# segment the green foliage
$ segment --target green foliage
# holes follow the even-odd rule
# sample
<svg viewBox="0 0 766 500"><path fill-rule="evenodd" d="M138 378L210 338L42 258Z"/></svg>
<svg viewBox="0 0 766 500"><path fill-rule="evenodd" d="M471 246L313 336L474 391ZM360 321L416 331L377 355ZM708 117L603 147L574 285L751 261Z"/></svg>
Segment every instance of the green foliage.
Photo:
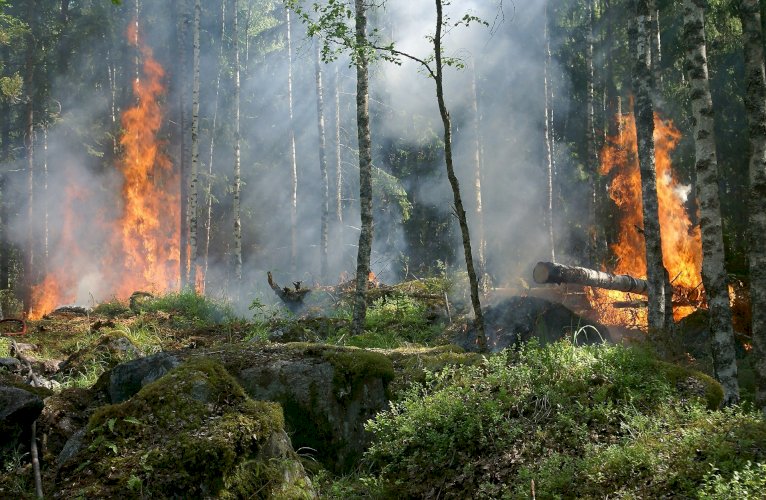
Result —
<svg viewBox="0 0 766 500"><path fill-rule="evenodd" d="M539 498L578 496L660 497L666 494L693 495L702 484L710 462L728 475L759 455L759 442L766 437L766 424L757 416L736 408L722 412L708 410L708 385L718 385L695 372L662 364L645 351L609 345L577 347L566 341L542 347L529 343L518 352L492 356L478 366L465 366L427 375L425 386L414 385L399 402L367 424L375 439L365 458L379 474L390 496L420 497L449 492L446 497L496 498L506 496L515 498L527 496L530 482L534 478Z"/></svg>
<svg viewBox="0 0 766 500"><path fill-rule="evenodd" d="M130 314L131 310L127 303L114 297L110 300L99 304L93 309L93 313L106 316L112 318L125 314Z"/></svg>
<svg viewBox="0 0 766 500"><path fill-rule="evenodd" d="M439 342L444 329L430 319L428 312L429 307L424 302L409 296L405 293L397 293L382 297L373 301L367 312L364 332L356 336L349 336L347 328L340 328L327 338L327 342L336 344L367 348L394 348L413 343L428 345ZM348 316L346 320L350 318L350 310L345 310Z"/></svg>
<svg viewBox="0 0 766 500"><path fill-rule="evenodd" d="M154 298L147 299L140 304L143 311L154 312L160 311L172 314L174 318L183 322L202 325L209 324L219 324L236 319L231 305L222 300L216 300L199 294L192 290L170 293Z"/></svg>
<svg viewBox="0 0 766 500"><path fill-rule="evenodd" d="M750 499L762 498L766 488L766 464L760 462L753 466L749 460L742 470L735 470L729 479L721 476L721 471L713 467L711 472L705 476L703 486L699 493L699 498L707 500Z"/></svg>

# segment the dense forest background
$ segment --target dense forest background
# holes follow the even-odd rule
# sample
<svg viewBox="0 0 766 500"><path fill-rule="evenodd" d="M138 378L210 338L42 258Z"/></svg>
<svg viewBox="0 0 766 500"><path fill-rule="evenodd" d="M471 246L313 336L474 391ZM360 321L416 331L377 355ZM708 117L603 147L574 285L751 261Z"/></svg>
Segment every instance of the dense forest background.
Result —
<svg viewBox="0 0 766 500"><path fill-rule="evenodd" d="M33 289L53 273L66 288L59 300L81 303L118 294L121 276L110 276L111 229L127 202L119 195L126 181L118 166L125 156L123 113L137 103L132 82L146 80L147 47L164 70L156 97L162 113L155 145L167 155L173 173L158 190L173 194L165 200L186 210L186 190L194 140L199 150L198 282L209 293L250 293L265 286L265 272L273 269L282 281L335 282L354 273L358 232L358 184L354 72L347 58L317 65L316 46L294 14L289 25L283 3L269 0L202 2L200 16L199 132L192 138L193 2L123 0L118 6L103 0L0 1L0 69L3 77L0 98L0 281L6 308L30 301ZM552 214L556 261L587 264L589 232L600 226L604 249L617 238L616 213L594 155L617 130L617 114L629 112L631 99L628 2L614 0L541 2L456 2L447 7L454 21L469 12L488 23L453 27L444 39L445 53L462 61L445 74L446 98L452 117L455 160L477 249L483 247L480 266L495 286L508 286L528 277L532 263L552 256L547 227ZM443 164L440 122L431 80L411 61L394 64L379 59L371 65L370 107L373 151L375 239L371 269L386 283L460 266L462 251ZM707 44L719 156L721 197L728 272L745 275L748 142L745 121L741 26L731 2L711 0L706 11ZM694 157L689 98L683 70L682 19L680 3L657 0L656 112L679 128L683 137L671 156L680 183L694 185ZM433 4L393 0L369 11L370 22L384 42L425 59L434 22ZM323 197L318 120L318 88L322 95L329 193L329 271L320 277ZM181 256L167 266L188 262L188 217L185 232L173 228L167 239L178 239ZM237 285L234 219L241 216L242 284ZM163 289L181 286L188 270L158 283L149 276L142 286ZM241 144L241 209L234 201L236 143ZM294 133L297 182L294 218L291 139ZM593 126L589 133L589 81L593 87ZM549 194L547 167L549 153L553 184ZM128 27L136 27L138 43L128 37ZM694 220L694 196L688 197L688 210ZM611 265L608 254L595 264ZM596 211L588 215L594 192Z"/></svg>

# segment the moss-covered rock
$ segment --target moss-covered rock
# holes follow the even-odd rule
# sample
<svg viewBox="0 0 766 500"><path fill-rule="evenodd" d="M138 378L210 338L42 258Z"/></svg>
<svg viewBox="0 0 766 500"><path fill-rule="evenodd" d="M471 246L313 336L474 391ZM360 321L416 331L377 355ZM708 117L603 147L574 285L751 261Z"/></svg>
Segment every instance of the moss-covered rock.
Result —
<svg viewBox="0 0 766 500"><path fill-rule="evenodd" d="M170 498L174 497L311 498L314 494L284 431L284 420L279 404L251 400L220 364L209 359L193 358L172 370L163 377L145 386L132 398L122 403L100 407L90 418L80 450L61 467L55 491L58 498L86 497L93 498Z"/></svg>
<svg viewBox="0 0 766 500"><path fill-rule="evenodd" d="M427 372L437 372L449 366L478 365L484 357L478 353L466 352L460 347L453 345L445 345L431 348L414 346L379 351L387 356L391 361L394 367L396 375L389 388L392 398L395 399L406 389L414 383L425 383Z"/></svg>
<svg viewBox="0 0 766 500"><path fill-rule="evenodd" d="M369 436L364 429L364 423L378 412L388 406L388 386L395 376L393 365L384 354L361 349L314 344L294 343L281 345L251 345L215 350L213 355L220 358L228 370L238 378L248 394L255 398L279 402L284 409L286 422L295 446L315 450L316 458L327 467L336 471L348 470L354 467L369 441Z"/></svg>

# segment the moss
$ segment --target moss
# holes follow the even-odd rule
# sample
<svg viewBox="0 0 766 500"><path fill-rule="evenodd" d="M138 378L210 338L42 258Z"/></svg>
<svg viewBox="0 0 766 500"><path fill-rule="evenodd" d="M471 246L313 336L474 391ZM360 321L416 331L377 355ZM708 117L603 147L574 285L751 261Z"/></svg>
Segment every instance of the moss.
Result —
<svg viewBox="0 0 766 500"><path fill-rule="evenodd" d="M144 387L136 396L125 402L100 408L91 416L87 428L87 437L78 457L62 469L63 485L75 484L66 494L72 495L126 497L149 496L161 497L186 496L217 496L230 489L244 488L252 497L257 491L244 484L238 469L242 463L257 459L262 448L268 445L270 437L284 428L283 414L279 404L251 400L220 364L210 359L196 358L189 360L160 379ZM86 475L76 469L77 464L85 464L90 471Z"/></svg>
<svg viewBox="0 0 766 500"><path fill-rule="evenodd" d="M658 369L676 388L684 396L689 395L694 397L698 397L704 400L708 409L718 409L722 403L724 395L723 389L719 383L711 377L701 372L662 361L656 361L656 365Z"/></svg>
<svg viewBox="0 0 766 500"><path fill-rule="evenodd" d="M427 372L438 372L449 366L462 366L466 365L475 366L482 362L483 356L479 354L465 352L461 347L453 345L445 345L432 348L408 347L382 351L392 362L396 373L396 377L389 387L393 399L397 399L400 394L412 384L425 382Z"/></svg>

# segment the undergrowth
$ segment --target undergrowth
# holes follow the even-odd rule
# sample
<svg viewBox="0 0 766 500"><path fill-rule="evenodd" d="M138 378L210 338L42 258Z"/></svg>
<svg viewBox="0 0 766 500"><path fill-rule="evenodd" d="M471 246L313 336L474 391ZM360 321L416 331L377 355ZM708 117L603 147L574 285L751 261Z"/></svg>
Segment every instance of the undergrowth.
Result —
<svg viewBox="0 0 766 500"><path fill-rule="evenodd" d="M219 324L234 320L236 316L231 305L223 300L215 299L201 295L192 290L186 290L179 292L173 292L141 301L140 307L142 311L151 312L163 312L171 314L179 321L196 325L204 325Z"/></svg>
<svg viewBox="0 0 766 500"><path fill-rule="evenodd" d="M560 342L543 347L533 344L489 358L483 365L448 369L429 376L425 385L413 385L404 398L366 425L375 438L366 456L367 466L380 478L384 497L499 498L529 498L531 481L535 481L538 498L656 498L664 496L695 497L717 488L752 487L753 483L746 474L747 462L765 462L766 425L760 416L738 408L721 411L708 410L711 378L688 370L682 377L676 372L683 369L659 362L648 353L619 346L574 347L570 342ZM736 471L740 471L735 487L728 481ZM717 468L720 479L710 474L710 463Z"/></svg>

